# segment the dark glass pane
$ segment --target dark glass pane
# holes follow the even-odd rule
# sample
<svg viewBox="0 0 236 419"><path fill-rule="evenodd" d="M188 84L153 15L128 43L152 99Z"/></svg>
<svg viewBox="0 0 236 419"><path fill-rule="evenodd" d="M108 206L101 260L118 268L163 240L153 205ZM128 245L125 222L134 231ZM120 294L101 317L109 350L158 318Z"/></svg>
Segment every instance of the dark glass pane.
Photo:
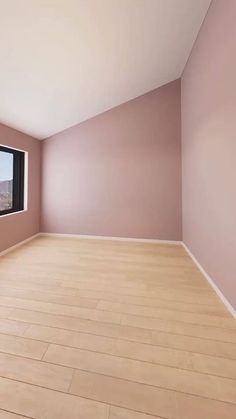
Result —
<svg viewBox="0 0 236 419"><path fill-rule="evenodd" d="M0 211L2 211L12 209L13 205L13 159L14 157L12 153L11 153L0 151Z"/></svg>

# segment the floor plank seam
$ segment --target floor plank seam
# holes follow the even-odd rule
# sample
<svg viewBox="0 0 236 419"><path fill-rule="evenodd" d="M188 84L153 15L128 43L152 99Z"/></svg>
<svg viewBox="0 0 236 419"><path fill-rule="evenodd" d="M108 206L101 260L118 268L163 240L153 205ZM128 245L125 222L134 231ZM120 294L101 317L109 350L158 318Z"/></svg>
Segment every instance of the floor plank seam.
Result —
<svg viewBox="0 0 236 419"><path fill-rule="evenodd" d="M194 393L178 390L168 387L157 385L147 383L140 381L135 381L127 378L114 376L115 375L110 375L103 373L76 367L71 367L64 364L60 364L49 362L45 360L41 361L37 360L33 360L36 362L43 362L47 364L65 368L69 370L73 370L73 377L76 371L81 371L87 373L91 373L100 376L108 377L126 382L139 384L143 386L148 387L167 390L171 392L183 394L188 394L188 395L205 399L219 401L230 404L236 404L236 400L235 402L205 396ZM2 378L6 378L14 381L18 381L24 383L51 390L56 391L61 393L72 394L77 395L73 393L68 393L65 391L50 387L48 387L30 382L6 376L0 375ZM235 381L235 380L226 378L226 380ZM70 385L71 387L72 380ZM25 358L28 359L30 358Z"/></svg>
<svg viewBox="0 0 236 419"><path fill-rule="evenodd" d="M118 376L111 375L86 369L75 367L74 369L74 373L75 375L76 371L80 371L106 377L112 378L118 380L127 382L132 383L139 384L143 386L161 389L163 389L171 392L185 394L192 396L210 400L220 401L224 403L235 404L236 406L236 399L235 402L234 402L205 396L194 393L179 390L164 386L151 384L141 381L137 381L130 379ZM69 367L65 364L55 364L51 362L45 361L44 362L54 365L66 367L71 369L71 367ZM236 380L228 378L225 379L228 380L236 383Z"/></svg>
<svg viewBox="0 0 236 419"><path fill-rule="evenodd" d="M78 292L80 291L99 292L107 292L111 293L115 295L119 295L120 297L121 298L125 296L129 297L148 298L156 300L155 299L155 297L151 297L151 292L147 294L149 295L133 294L127 294L124 289L124 293L120 293L116 291L116 293L109 291L101 289L98 290L94 288L83 288L66 286L67 282L64 283L66 284L63 283L59 285L58 284L54 285L60 288L66 288L71 289ZM181 303L196 304L202 306L206 306L213 305L213 306L218 303L219 304L217 297L215 298L211 298L210 301L203 303L204 302L199 303L195 301L189 300L179 300L167 299L162 297L162 301L170 302L175 303ZM32 282L36 284L41 284L43 283L39 281L37 282ZM213 300L215 302L209 303Z"/></svg>
<svg viewBox="0 0 236 419"><path fill-rule="evenodd" d="M204 341L217 342L221 343L226 344L236 345L236 342L216 339L193 335L188 335L177 333L170 332L166 332L161 330L153 329L148 329L142 328L140 329L152 332L158 332L169 335L170 334L174 336L181 337L191 338L195 339L199 339ZM105 335L92 333L87 331L86 332L82 330L61 328L63 327L61 327L48 325L44 323L38 323L30 322L23 320L19 321L26 324L39 325L47 327L49 327L57 329L70 331L79 333L83 333L92 334L90 335L105 337L110 338L114 338L114 336ZM126 339L125 340L122 336L121 340L140 343L147 344L149 344L153 346L159 346L161 345L156 345L152 343L141 341ZM15 319L15 317L11 317L7 316L6 320L18 321L20 320ZM31 310L25 310L21 309L19 310L26 311L33 311ZM53 316L57 316L59 315L51 314L49 315ZM48 313L44 313L40 312L38 313L45 314L50 314ZM127 326L128 327L135 327L136 329L136 326ZM82 319L83 320L85 320L92 321L87 319ZM121 326L126 326L126 325L122 324ZM114 326L118 326L120 325L116 325ZM163 346L166 347L168 346Z"/></svg>
<svg viewBox="0 0 236 419"><path fill-rule="evenodd" d="M236 338L235 341L231 341L220 340L216 338L212 338L196 335L173 332L169 331L169 332L159 329L153 328L148 328L141 326L136 326L128 324L121 318L121 323L117 323L102 321L94 319L73 316L64 314L60 314L36 310L32 310L32 308L26 309L28 308L13 308L12 314L8 314L6 318L10 320L15 320L14 315L14 311L17 310L29 312L39 313L44 315L48 315L56 317L62 317L74 319L78 319L82 321L85 321L97 323L104 325L110 325L115 327L117 326L121 326L139 329L148 331L153 332L159 332L163 333L183 336L203 339L210 340L218 341L228 343L236 343ZM209 325L196 324L183 322L178 320L176 321L167 319L167 320L157 318L164 322L171 322L186 326L186 325L206 328L213 329L217 329L217 331L225 330L227 331L236 332L236 330L227 328L220 327ZM142 317L144 316L127 315L133 317ZM145 317L146 320L150 317ZM73 329L67 329L70 330L75 330ZM6 305L2 307L7 307Z"/></svg>
<svg viewBox="0 0 236 419"><path fill-rule="evenodd" d="M79 369L81 368L70 367L65 364L59 364L55 362L45 360L44 357L45 357L50 346L50 345L59 346L64 348L68 348L75 349L81 351L89 352L97 354L105 355L116 358L139 362L141 363L160 366L160 367L164 367L171 368L175 370L182 370L188 372L219 378L227 379L232 380L236 380L236 377L234 378L226 376L219 375L211 373L201 372L194 369L190 369L177 367L162 363L156 363L139 359L115 355L105 352L101 352L93 350L75 347L57 344L53 343L49 343L48 347L40 361L54 365L64 366L68 368L72 368ZM38 359L27 357L20 355L16 355L11 353L0 351L0 353L5 353L11 355L17 356L28 359L37 360L39 360ZM95 371L87 370L83 371L93 372ZM120 378L115 376L114 376L114 378ZM130 381L134 381L132 380L127 380ZM103 374L101 375L105 375L107 374Z"/></svg>
<svg viewBox="0 0 236 419"><path fill-rule="evenodd" d="M93 350L75 347L76 346L68 346L50 342L40 341L40 342L49 344L44 353L41 357L35 357L18 354L15 352L9 352L0 350L0 354L3 354L16 357L25 359L29 359L33 361L37 361L44 362L54 365L63 366L60 364L50 361L46 361L44 358L47 352L50 345L54 345L62 347L84 351L93 353L97 354L106 355L116 358L125 359L127 360L140 362L145 364L156 365L162 367L166 367L171 368L175 370L180 370L184 371L218 378L222 378L232 380L236 380L236 377L231 377L224 375L215 374L208 372L199 371L193 368L191 369L180 367L175 366L163 363L160 363L143 360L143 359L127 357L127 356L114 355L108 352L101 352ZM62 365L67 367L67 368L74 369L73 367L69 367L66 365ZM217 357L210 357L213 358L219 358ZM227 357L222 359L228 359ZM91 370L86 370L89 371Z"/></svg>
<svg viewBox="0 0 236 419"><path fill-rule="evenodd" d="M188 393L186 392L168 388L159 386L156 386L149 384L134 381L109 375L89 371L82 369L74 368L73 375L78 371L86 372L87 373L91 373L98 376L102 376L111 378L126 382L132 383L139 384L146 387L152 387L150 388L165 390L171 393L183 394L194 397L200 399L210 400L227 404L232 405L236 405L236 402L227 401L220 399L209 397L204 396L192 393ZM77 394L70 391L70 392L65 391L50 387L48 387L30 382L18 379L5 376L0 374L0 377L8 380L18 382L32 386L41 388L59 393L63 394L67 394L82 398L100 402L109 405L106 401L102 401ZM73 381L71 381L70 388L71 386ZM118 407L124 407L119 405ZM65 367L68 368L70 367Z"/></svg>
<svg viewBox="0 0 236 419"><path fill-rule="evenodd" d="M149 363L156 365L164 365L159 363L145 360L138 358L132 358L130 357L111 354L110 352L98 351L77 346L62 344L52 341L48 341L27 336L23 335L16 335L9 333L0 332L1 335L10 336L18 338L23 338L32 341L48 344L48 346L51 344L60 346L64 346L69 348L83 350L112 356L119 357L127 359L136 360ZM156 345L125 340L124 342L136 343L142 345L151 346L155 348L161 348L169 350L184 352L191 354L202 355L210 358L223 360L236 361L236 356L235 358L225 357L218 355L212 355L201 352L192 351L183 349L178 349L170 347L171 346ZM10 353L0 350L0 353L5 353L12 354L14 353L8 352ZM93 335L91 336L105 337L101 335ZM67 331L67 329L59 329L59 330L63 330ZM187 371L189 369L180 368ZM79 331L74 333L80 333ZM108 337L110 339L116 339ZM214 375L213 373L209 375ZM120 338L117 340L121 340ZM168 364L165 365L169 366ZM175 368L177 367L172 367Z"/></svg>
<svg viewBox="0 0 236 419"><path fill-rule="evenodd" d="M43 353L41 358L40 361L43 361L43 359L47 352L49 348L50 344L51 343L44 342L44 341L42 342L47 344L47 346L44 352L45 353Z"/></svg>
<svg viewBox="0 0 236 419"><path fill-rule="evenodd" d="M219 304L218 300L214 301L214 303L210 304L209 303L209 302L205 303L201 303L197 301L192 302L192 301L177 300L169 299L162 298L160 301L164 301L171 304L171 303L190 304L196 305L200 307L209 307L209 305L212 307ZM78 288L65 286L56 284L54 284L50 286L54 286L60 289L61 288L66 288L66 289L75 291L80 292L88 292L107 292L107 291L97 290L92 289L92 290L85 288L87 289L82 289L82 290ZM128 295L124 293L125 294L119 294L122 298L122 296L134 298L148 298L151 300L158 300L158 298L157 297L147 296ZM30 284L41 285L42 283L43 282L39 281L37 282L33 282ZM77 297L88 299L92 298L93 299L92 297L85 297L77 295L79 296ZM117 294L111 291L108 291L108 293L110 294L114 294L115 297ZM135 305L146 306L143 304L137 304ZM107 300L104 298L102 299L110 302L112 300ZM26 288L34 291L36 291L35 290L31 288ZM229 313L228 318L232 318ZM224 308L220 311L225 312ZM65 295L63 294L56 294L59 295ZM14 283L14 287L15 289L15 285ZM21 288L18 289L22 289L22 286Z"/></svg>
<svg viewBox="0 0 236 419"><path fill-rule="evenodd" d="M23 417L27 419L36 419L38 418L27 416L23 415L25 414L15 412L8 410L4 409L0 407L0 411L3 411L11 414L15 414L14 415Z"/></svg>
<svg viewBox="0 0 236 419"><path fill-rule="evenodd" d="M142 304L130 304L129 302L129 305L133 305L139 307L143 307L148 308L150 307L154 309L169 310L179 313L192 314L202 315L212 317L218 317L224 319L233 320L232 316L229 315L223 311L222 310L222 314L202 313L201 312L182 310L174 308L163 307L153 306L149 306ZM31 301L33 301L45 303L56 304L65 305L71 307L85 308L92 309L109 312L113 310L109 310L101 309L97 308L98 302L95 307L91 307L82 305L65 303L57 303L49 301L45 301L42 299L33 299L26 296L22 297L20 296L16 296L18 297L13 297L15 298L24 300L25 299ZM106 300L105 298L101 300L99 300L99 304L101 302L115 303L114 302L110 300ZM62 294L56 294L52 293L51 292L52 296L57 296L62 297ZM121 312L118 313L125 314L130 314L134 315L133 313ZM78 298L85 299L91 299L88 297L80 297ZM142 316L149 317L153 317L151 316L146 316L142 314ZM12 297L12 295L8 295L8 297ZM42 292L44 291L40 291L38 292ZM47 293L47 295L49 294L51 293ZM20 287L19 290L21 289ZM213 307L215 306L210 306Z"/></svg>
<svg viewBox="0 0 236 419"><path fill-rule="evenodd" d="M68 387L68 393L71 394L73 394L71 392L71 388L73 381L74 380L77 369L75 368L74 368L72 377L70 383Z"/></svg>

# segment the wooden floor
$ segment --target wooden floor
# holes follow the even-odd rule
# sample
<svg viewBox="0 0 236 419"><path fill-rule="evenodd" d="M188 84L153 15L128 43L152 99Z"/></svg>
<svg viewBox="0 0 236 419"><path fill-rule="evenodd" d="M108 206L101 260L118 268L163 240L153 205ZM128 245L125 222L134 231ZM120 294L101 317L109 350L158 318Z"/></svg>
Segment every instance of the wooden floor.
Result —
<svg viewBox="0 0 236 419"><path fill-rule="evenodd" d="M236 419L236 323L181 246L63 238L40 237L0 258L0 419L34 418L39 419L150 419L157 418L180 419Z"/></svg>

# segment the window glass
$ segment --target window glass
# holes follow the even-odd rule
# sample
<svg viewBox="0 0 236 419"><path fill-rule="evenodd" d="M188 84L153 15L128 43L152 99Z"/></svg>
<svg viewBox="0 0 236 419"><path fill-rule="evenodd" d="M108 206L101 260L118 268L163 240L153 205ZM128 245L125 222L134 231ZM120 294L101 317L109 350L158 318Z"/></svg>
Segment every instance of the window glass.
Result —
<svg viewBox="0 0 236 419"><path fill-rule="evenodd" d="M0 145L0 216L6 215L12 213L18 212L24 210L24 195L25 161L25 152Z"/></svg>
<svg viewBox="0 0 236 419"><path fill-rule="evenodd" d="M12 209L13 205L13 165L14 155L11 153L0 151L0 211L3 211Z"/></svg>

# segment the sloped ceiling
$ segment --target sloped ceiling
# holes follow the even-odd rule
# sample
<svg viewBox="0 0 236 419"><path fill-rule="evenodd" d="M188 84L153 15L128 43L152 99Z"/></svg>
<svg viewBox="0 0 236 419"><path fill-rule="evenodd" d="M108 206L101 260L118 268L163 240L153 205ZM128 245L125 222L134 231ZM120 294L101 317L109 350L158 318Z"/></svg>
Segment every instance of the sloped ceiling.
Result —
<svg viewBox="0 0 236 419"><path fill-rule="evenodd" d="M202 22L209 6L211 0L0 0L0 122L29 134L37 138L42 139L173 80L180 77Z"/></svg>

